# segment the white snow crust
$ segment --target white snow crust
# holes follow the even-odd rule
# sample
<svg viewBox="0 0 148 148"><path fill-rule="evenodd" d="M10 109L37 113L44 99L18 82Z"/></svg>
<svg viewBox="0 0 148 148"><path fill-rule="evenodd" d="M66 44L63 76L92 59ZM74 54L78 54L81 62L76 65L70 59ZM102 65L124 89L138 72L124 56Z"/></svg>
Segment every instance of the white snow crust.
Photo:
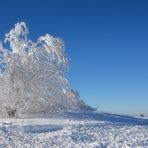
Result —
<svg viewBox="0 0 148 148"><path fill-rule="evenodd" d="M62 148L148 148L148 119L140 119L132 117L126 116L115 115L102 113L69 113L58 117L51 116L47 118L22 119L0 119L0 147L3 148Z"/></svg>

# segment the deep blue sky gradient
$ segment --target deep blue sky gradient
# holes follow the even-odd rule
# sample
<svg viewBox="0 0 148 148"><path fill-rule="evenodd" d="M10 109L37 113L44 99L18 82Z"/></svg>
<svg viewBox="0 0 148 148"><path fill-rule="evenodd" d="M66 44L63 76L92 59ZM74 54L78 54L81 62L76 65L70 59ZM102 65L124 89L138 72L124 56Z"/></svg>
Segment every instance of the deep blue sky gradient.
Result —
<svg viewBox="0 0 148 148"><path fill-rule="evenodd" d="M86 0L10 0L0 0L0 39L4 39L4 33L8 32L13 27L16 22L25 21L30 29L30 33L29 37L33 40L35 40L41 35L48 33L56 37L62 38L65 42L66 52L70 60L70 70L67 76L69 78L71 86L76 89L79 90L83 100L88 104L98 108L98 110L107 112L127 114L136 114L143 113L148 115L148 1L144 0Z"/></svg>

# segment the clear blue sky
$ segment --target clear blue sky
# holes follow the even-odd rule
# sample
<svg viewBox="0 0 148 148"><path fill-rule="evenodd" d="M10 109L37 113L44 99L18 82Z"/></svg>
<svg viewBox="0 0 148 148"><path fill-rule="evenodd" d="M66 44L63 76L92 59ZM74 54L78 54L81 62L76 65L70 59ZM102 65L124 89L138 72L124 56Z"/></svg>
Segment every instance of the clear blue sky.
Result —
<svg viewBox="0 0 148 148"><path fill-rule="evenodd" d="M98 107L98 110L109 112L127 114L136 114L143 113L148 115L148 0L67 0L12 0L0 0L0 39L4 39L4 33L8 32L17 21L24 21L27 23L30 30L30 39L35 40L41 35L48 33L56 37L61 37L65 41L66 51L70 59L70 70L67 75L70 81L71 86L76 89L79 90L82 98L86 103L94 107Z"/></svg>

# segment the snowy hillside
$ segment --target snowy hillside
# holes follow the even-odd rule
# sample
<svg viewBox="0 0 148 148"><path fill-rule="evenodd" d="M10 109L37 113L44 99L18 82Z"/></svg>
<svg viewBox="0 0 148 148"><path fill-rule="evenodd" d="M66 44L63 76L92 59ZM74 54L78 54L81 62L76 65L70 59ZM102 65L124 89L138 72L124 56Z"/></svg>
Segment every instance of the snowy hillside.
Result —
<svg viewBox="0 0 148 148"><path fill-rule="evenodd" d="M44 36L39 37L37 41L35 42L28 39L29 32L26 23L22 22L17 24L6 35L4 42L0 42L0 118L0 148L148 148L148 119L144 119L111 114L93 112L94 110L88 106L80 99L79 92L69 87L69 82L65 77L65 73L68 67L68 60L65 54L63 41L61 39L52 37L48 34Z"/></svg>
<svg viewBox="0 0 148 148"><path fill-rule="evenodd" d="M21 119L0 119L0 148L6 148L10 147L14 148L148 148L148 119L143 119L126 116L122 116L118 115L101 113L85 112L79 112L75 113L69 113L58 116L51 116L47 118Z"/></svg>

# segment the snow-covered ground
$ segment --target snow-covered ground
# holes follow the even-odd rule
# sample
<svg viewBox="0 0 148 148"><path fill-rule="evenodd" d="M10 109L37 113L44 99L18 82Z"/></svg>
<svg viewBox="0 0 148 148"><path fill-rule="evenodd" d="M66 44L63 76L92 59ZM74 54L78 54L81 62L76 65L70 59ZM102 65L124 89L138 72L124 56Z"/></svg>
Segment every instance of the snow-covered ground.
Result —
<svg viewBox="0 0 148 148"><path fill-rule="evenodd" d="M126 116L102 113L84 112L82 113L68 113L64 115L58 116L50 116L47 118L41 118L19 119L0 119L0 148L60 148L148 148L148 119L143 119Z"/></svg>

